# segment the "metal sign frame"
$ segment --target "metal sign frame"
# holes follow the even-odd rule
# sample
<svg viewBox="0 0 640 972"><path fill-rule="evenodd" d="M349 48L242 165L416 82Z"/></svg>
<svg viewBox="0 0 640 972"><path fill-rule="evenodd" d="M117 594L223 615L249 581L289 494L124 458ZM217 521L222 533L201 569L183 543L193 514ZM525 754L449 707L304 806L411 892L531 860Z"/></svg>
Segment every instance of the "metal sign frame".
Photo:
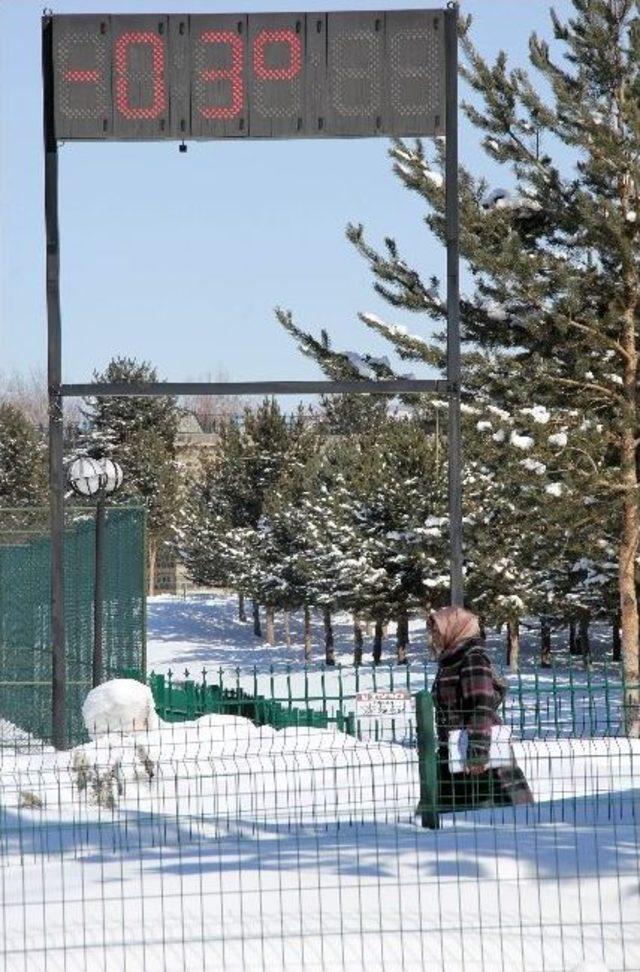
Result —
<svg viewBox="0 0 640 972"><path fill-rule="evenodd" d="M49 479L51 545L52 713L52 739L56 749L64 749L66 741L66 678L64 592L64 505L63 402L65 397L91 396L238 395L279 394L417 394L427 392L445 393L448 398L448 489L450 524L450 573L452 605L463 605L463 556L462 533L460 389L461 383L459 289L458 112L458 6L450 2L443 14L445 29L445 196L447 275L447 376L445 380L398 380L284 381L210 383L172 382L130 384L96 383L67 384L62 381L62 355L60 289L60 249L58 207L58 146L55 129L53 17L47 13L42 20L42 40L45 228L46 232L46 296L48 347Z"/></svg>

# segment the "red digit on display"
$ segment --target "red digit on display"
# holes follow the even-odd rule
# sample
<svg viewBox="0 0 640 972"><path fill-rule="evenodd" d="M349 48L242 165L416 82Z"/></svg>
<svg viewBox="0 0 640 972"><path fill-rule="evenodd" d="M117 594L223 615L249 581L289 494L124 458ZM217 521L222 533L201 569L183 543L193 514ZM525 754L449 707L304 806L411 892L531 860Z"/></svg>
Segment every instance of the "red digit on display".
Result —
<svg viewBox="0 0 640 972"><path fill-rule="evenodd" d="M302 58L301 42L299 36L293 29L280 29L276 30L264 29L256 37L253 50L254 72L256 77L262 80L291 80L301 72ZM265 59L265 50L268 45L276 43L285 43L289 45L289 66L281 68L271 68L267 66Z"/></svg>
<svg viewBox="0 0 640 972"><path fill-rule="evenodd" d="M83 121L99 118L105 112L105 74L101 68L103 64L103 51L97 44L91 52L84 36L74 38L63 37L58 48L58 55L61 61L59 77L60 82L58 95L61 113L68 119ZM79 59L86 64L88 55L99 67L72 67L67 65L72 64Z"/></svg>
<svg viewBox="0 0 640 972"><path fill-rule="evenodd" d="M229 81L231 85L231 104L224 106L217 106L203 107L199 109L202 116L209 119L229 119L235 117L241 113L244 101L243 64L243 43L241 38L232 31L221 30L203 32L199 40L206 44L227 44L231 49L231 66L226 68L207 68L200 72L202 80L208 82L223 80Z"/></svg>
<svg viewBox="0 0 640 972"><path fill-rule="evenodd" d="M163 40L152 31L131 31L120 35L115 46L116 100L116 108L125 118L132 119L138 118L149 119L157 118L165 112L166 97L164 75L164 62L165 56ZM136 107L130 104L130 81L127 61L129 49L135 45L149 45L152 50L152 69L153 103L146 107Z"/></svg>

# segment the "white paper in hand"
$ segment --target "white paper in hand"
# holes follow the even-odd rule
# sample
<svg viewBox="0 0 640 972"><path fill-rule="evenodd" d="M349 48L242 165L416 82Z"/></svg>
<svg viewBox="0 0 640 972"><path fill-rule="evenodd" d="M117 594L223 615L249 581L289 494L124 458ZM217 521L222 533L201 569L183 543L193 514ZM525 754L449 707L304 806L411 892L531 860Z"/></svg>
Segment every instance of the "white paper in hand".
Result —
<svg viewBox="0 0 640 972"><path fill-rule="evenodd" d="M511 727L503 725L496 725L492 727L488 766L492 768L508 765L512 762L511 743ZM468 734L466 729L450 731L448 747L448 765L450 773L463 773L466 765L468 749Z"/></svg>

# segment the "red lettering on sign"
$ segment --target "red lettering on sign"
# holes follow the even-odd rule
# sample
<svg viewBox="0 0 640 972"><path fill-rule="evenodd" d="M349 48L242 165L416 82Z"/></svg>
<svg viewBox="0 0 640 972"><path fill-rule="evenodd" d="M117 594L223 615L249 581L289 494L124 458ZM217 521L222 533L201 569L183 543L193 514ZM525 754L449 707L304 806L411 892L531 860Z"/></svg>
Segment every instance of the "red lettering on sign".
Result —
<svg viewBox="0 0 640 972"><path fill-rule="evenodd" d="M199 109L202 116L209 119L229 119L235 117L241 113L244 101L243 62L244 53L242 39L232 31L207 31L201 34L200 41L206 44L224 44L229 46L231 50L231 65L226 68L208 68L201 71L201 77L203 81L210 82L225 80L229 81L231 86L231 101L230 105L202 107Z"/></svg>
<svg viewBox="0 0 640 972"><path fill-rule="evenodd" d="M301 44L300 37L291 29L284 29L274 30L266 29L259 32L255 40L253 49L254 71L257 78L264 80L291 80L301 72L302 58ZM265 50L268 45L285 43L289 45L289 65L281 68L268 67L265 60Z"/></svg>
<svg viewBox="0 0 640 972"><path fill-rule="evenodd" d="M75 70L69 69L64 71L63 76L64 80L67 81L77 83L99 83L101 76L101 72L98 70Z"/></svg>
<svg viewBox="0 0 640 972"><path fill-rule="evenodd" d="M157 118L165 112L166 98L164 72L165 51L163 41L153 31L131 31L120 35L115 46L116 102L117 109L125 118L132 119L140 118L147 119ZM130 81L128 65L128 51L133 45L149 45L152 50L152 77L153 100L150 106L137 107L130 104Z"/></svg>

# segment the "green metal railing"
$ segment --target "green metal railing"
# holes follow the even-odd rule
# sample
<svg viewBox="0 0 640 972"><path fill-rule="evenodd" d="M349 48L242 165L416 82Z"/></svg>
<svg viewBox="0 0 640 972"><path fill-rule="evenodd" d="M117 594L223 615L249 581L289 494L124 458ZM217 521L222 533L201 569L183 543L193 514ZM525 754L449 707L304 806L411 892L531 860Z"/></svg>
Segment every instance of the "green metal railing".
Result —
<svg viewBox="0 0 640 972"><path fill-rule="evenodd" d="M413 696L422 691L430 691L435 671L435 664L405 666L402 670L392 666L364 667L319 667L298 669L290 665L280 669L203 669L195 679L187 669L180 680L170 671L164 677L164 689L158 690L159 705L168 705L163 699L171 699L167 712L175 706L187 719L222 709L209 707L227 704L227 712L238 711L252 699L279 706L286 712L298 710L300 720L314 718L310 712L327 719L326 724L344 725L350 718L357 738L416 746L417 725L415 715L395 718L363 718L357 711L357 695L364 691L407 691ZM585 671L569 667L536 672L504 673L509 684L509 692L500 713L503 722L511 726L515 736L519 739L624 736L624 683L613 670Z"/></svg>
<svg viewBox="0 0 640 972"><path fill-rule="evenodd" d="M256 726L269 725L277 729L305 726L321 729L334 728L363 740L399 743L416 748L421 793L416 812L425 828L439 828L440 794L439 757L431 689L434 665L405 670L399 679L397 669L354 670L340 667L296 670L289 665L284 671L254 669L249 672L219 668L214 674L204 669L196 682L186 669L183 680L176 680L171 671L165 675L151 674L148 679L158 713L167 722L192 720L207 714L235 715L250 719ZM510 678L510 691L500 713L504 722L512 727L515 740L588 738L624 735L624 683L569 669L547 673L522 673ZM395 718L365 719L357 717L357 691L392 691L403 687L413 701L408 712ZM480 784L470 803L456 803L456 812L493 806L490 793L481 792ZM129 676L142 678L141 673L129 672Z"/></svg>
<svg viewBox="0 0 640 972"><path fill-rule="evenodd" d="M176 683L171 676L151 674L148 679L158 714L166 721L175 722L195 719L208 714L234 715L250 719L256 726L269 725L277 729L303 726L325 729L333 725L339 730L355 736L355 720L353 714L345 713L340 709L332 716L308 706L304 708L294 706L292 701L269 698L262 694L250 694L241 687L224 688L221 679L219 684L208 683L205 676L199 683L189 679Z"/></svg>

